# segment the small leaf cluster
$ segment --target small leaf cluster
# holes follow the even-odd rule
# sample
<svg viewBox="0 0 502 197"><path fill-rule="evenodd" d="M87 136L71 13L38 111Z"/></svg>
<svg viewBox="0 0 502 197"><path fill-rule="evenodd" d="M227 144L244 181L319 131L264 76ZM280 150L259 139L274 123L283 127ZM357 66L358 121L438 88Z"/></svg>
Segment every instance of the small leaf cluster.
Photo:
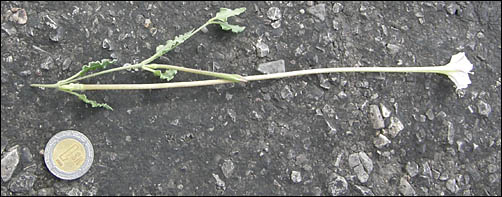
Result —
<svg viewBox="0 0 502 197"><path fill-rule="evenodd" d="M155 76L159 76L161 78L159 79L164 79L168 81L172 80L176 74L177 72L177 70L176 70L169 69L164 72L163 72L159 70L154 70L154 72L153 72Z"/></svg>
<svg viewBox="0 0 502 197"><path fill-rule="evenodd" d="M211 22L214 24L219 24L223 30L230 30L235 33L237 33L242 32L245 28L245 27L237 25L232 25L227 22L227 19L230 17L239 15L245 11L246 11L246 8L242 7L244 8L233 9L235 10L224 8L220 8L220 13L219 11L213 19L215 20Z"/></svg>
<svg viewBox="0 0 502 197"><path fill-rule="evenodd" d="M228 23L228 18L230 17L239 15L245 11L246 11L246 8L238 8L233 10L225 8L220 8L220 10L215 17L209 20L204 26L211 24L218 24L222 29L227 31L230 30L235 33L241 32L246 28L238 25L233 25ZM170 51L178 46L191 37L191 36L197 32L193 29L183 34L177 36L172 40L167 40L165 45L160 45L156 48L156 52L155 57L159 57ZM76 75L80 77L85 75L90 71L101 69L105 69L109 65L116 63L116 60L102 59L104 60L91 62L83 66L81 71ZM86 95L82 94L76 93L68 89L60 88L62 90L76 96L81 100L86 103L91 104L92 107L102 107L110 110L114 110L107 104L103 103L97 103L96 101L88 99ZM150 71L156 76L160 77L161 79L169 81L174 78L178 70L167 69L163 72L159 70L147 69ZM239 75L229 75L233 77L233 78L229 80L242 81L241 76ZM61 86L69 86L64 84Z"/></svg>

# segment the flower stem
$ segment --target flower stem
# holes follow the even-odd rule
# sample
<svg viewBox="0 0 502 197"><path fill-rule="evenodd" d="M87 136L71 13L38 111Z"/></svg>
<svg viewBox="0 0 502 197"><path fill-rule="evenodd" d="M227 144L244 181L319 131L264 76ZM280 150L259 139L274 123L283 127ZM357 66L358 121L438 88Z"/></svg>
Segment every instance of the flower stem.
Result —
<svg viewBox="0 0 502 197"><path fill-rule="evenodd" d="M30 84L31 87L35 87L48 88L57 88L60 86L57 84Z"/></svg>
<svg viewBox="0 0 502 197"><path fill-rule="evenodd" d="M75 79L69 80L63 80L64 84L66 84L78 81L85 79L95 77L104 74L117 71L128 69L132 69L141 67L143 65L139 64L134 64L136 65L131 65L114 68L102 71L84 76Z"/></svg>
<svg viewBox="0 0 502 197"><path fill-rule="evenodd" d="M245 81L254 81L285 78L289 77L306 75L327 73L346 72L408 72L431 73L437 73L444 74L444 72L449 71L442 66L432 66L430 67L352 67L330 68L321 68L317 69L303 70L280 73L248 76L242 77ZM220 79L215 80L208 80L185 82L158 83L152 84L80 84L79 89L71 89L74 90L127 90L150 89L181 88L179 87L194 87L214 85L221 84L232 83L235 81ZM155 68L162 68L169 65L156 65Z"/></svg>
<svg viewBox="0 0 502 197"><path fill-rule="evenodd" d="M197 74L211 76L218 78L224 79L236 82L247 82L247 80L243 77L239 75L235 74L231 74L214 72L201 70L194 69L177 66L171 65L151 64L147 65L146 65L142 68L159 69L169 69L192 73Z"/></svg>

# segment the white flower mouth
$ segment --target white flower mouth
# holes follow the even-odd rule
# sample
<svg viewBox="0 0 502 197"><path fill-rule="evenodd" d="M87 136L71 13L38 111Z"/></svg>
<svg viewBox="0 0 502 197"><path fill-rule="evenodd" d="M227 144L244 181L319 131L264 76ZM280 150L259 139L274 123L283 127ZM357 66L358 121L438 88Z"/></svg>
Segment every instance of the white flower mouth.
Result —
<svg viewBox="0 0 502 197"><path fill-rule="evenodd" d="M447 75L455 84L457 90L465 88L467 88L470 83L471 85L471 81L469 77L469 73L471 73L472 74L471 70L473 69L473 65L466 57L464 52L461 52L457 54L452 56L450 62L446 65L441 68L442 71L439 71L439 73Z"/></svg>

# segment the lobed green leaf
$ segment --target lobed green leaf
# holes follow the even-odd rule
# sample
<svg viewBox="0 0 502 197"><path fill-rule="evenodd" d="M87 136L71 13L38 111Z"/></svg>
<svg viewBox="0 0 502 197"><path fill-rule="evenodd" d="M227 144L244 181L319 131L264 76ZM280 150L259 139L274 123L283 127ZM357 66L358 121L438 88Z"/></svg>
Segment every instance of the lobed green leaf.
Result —
<svg viewBox="0 0 502 197"><path fill-rule="evenodd" d="M164 72L160 71L161 70L156 70L153 72L155 76L159 76L161 79L165 79L165 80L169 81L173 79L177 72L177 70L173 70L169 69Z"/></svg>
<svg viewBox="0 0 502 197"><path fill-rule="evenodd" d="M243 8L239 8L232 10L233 9L224 8L220 8L220 10L216 15L214 18L217 20L222 20L220 21L226 22L229 17L235 16L239 15L245 11L246 11L246 8L244 6Z"/></svg>
<svg viewBox="0 0 502 197"><path fill-rule="evenodd" d="M192 36L193 34L194 29L190 30L192 31L187 32L184 34L176 36L174 40L168 40L165 45L159 45L156 49L156 53L161 52L162 55L168 52L176 47Z"/></svg>
<svg viewBox="0 0 502 197"><path fill-rule="evenodd" d="M114 60L104 59L100 61L89 62L88 65L84 65L79 73L79 77L80 76L86 75L84 74L87 73L87 72L99 69L103 69L107 67L109 65L116 63L117 60Z"/></svg>
<svg viewBox="0 0 502 197"><path fill-rule="evenodd" d="M105 103L97 103L97 102L93 100L89 100L86 95L77 93L70 91L68 92L78 97L79 99L88 104L91 104L92 107L102 107L113 111L113 108L107 104Z"/></svg>
<svg viewBox="0 0 502 197"><path fill-rule="evenodd" d="M228 30L226 31L230 30L234 33L239 33L243 31L244 31L245 27L237 25L233 25L229 24L226 22L218 22L220 21L216 22L215 23L220 25L223 30Z"/></svg>

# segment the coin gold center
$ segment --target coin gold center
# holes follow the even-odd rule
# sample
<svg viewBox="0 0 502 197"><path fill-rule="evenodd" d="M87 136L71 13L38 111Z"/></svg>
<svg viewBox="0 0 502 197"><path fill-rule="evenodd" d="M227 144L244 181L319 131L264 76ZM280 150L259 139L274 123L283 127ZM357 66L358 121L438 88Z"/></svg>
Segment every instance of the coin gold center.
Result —
<svg viewBox="0 0 502 197"><path fill-rule="evenodd" d="M75 171L79 169L83 164L86 158L86 153L83 145L78 141L74 139L64 139L57 144L54 149L53 154L53 162L56 166L58 168L63 171L70 173Z"/></svg>

